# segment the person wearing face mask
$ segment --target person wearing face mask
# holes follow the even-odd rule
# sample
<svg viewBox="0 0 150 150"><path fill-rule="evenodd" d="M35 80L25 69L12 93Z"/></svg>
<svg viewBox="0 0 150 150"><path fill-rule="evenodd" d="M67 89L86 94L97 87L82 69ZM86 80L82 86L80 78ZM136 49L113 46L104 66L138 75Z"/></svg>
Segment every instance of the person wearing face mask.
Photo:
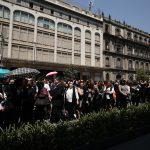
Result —
<svg viewBox="0 0 150 150"><path fill-rule="evenodd" d="M78 101L79 97L78 92L75 86L73 86L73 82L71 81L67 84L69 84L68 89L66 91L66 108L68 112L68 119L70 120L75 118L76 117L75 114L76 106L78 103Z"/></svg>

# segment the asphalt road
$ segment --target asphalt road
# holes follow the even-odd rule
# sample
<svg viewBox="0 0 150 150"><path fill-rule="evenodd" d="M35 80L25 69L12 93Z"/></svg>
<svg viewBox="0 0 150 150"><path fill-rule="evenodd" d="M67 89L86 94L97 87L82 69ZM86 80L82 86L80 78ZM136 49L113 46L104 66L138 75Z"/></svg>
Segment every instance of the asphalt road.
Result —
<svg viewBox="0 0 150 150"><path fill-rule="evenodd" d="M141 136L135 139L129 141L122 144L117 145L113 147L106 149L109 150L150 150L150 134L146 134L148 135Z"/></svg>

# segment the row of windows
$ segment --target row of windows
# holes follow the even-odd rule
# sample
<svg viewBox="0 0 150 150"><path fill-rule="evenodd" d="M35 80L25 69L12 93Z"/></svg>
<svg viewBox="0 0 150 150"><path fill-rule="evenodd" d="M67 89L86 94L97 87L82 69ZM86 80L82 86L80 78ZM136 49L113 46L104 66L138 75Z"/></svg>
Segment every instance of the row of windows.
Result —
<svg viewBox="0 0 150 150"><path fill-rule="evenodd" d="M148 58L150 58L150 52L149 54L148 50L144 49L146 50L139 50L143 48L137 49L139 48L135 48L131 46L127 46L127 53L128 55L132 55ZM111 47L110 46L110 41L107 41L106 39L105 44L105 50L110 50L110 49L111 48L112 51L113 50L118 53L122 53L123 54L124 45L120 44L114 44L116 45L112 44L111 43Z"/></svg>
<svg viewBox="0 0 150 150"><path fill-rule="evenodd" d="M14 45L12 47L12 58L27 60L33 60L33 47L24 46L20 46ZM37 61L50 62L54 62L54 51L52 51L48 49L37 48L36 53L36 59ZM61 52L57 52L57 62L59 63L63 63L68 64L72 63L72 58L71 53ZM74 55L75 63L75 64L80 65L81 59L80 55Z"/></svg>
<svg viewBox="0 0 150 150"><path fill-rule="evenodd" d="M30 24L34 24L34 16L28 13L20 11L15 11L14 14L14 20L17 21ZM53 29L54 31L55 27L55 22L52 20L46 18L40 17L38 19L38 26L44 28L49 29ZM68 34L72 34L72 27L69 25L62 23L58 23L58 27L57 27L59 32L63 32ZM85 35L86 33L85 37L89 39L91 39L91 32L87 30L86 29ZM79 28L75 28L75 35L80 36L81 34L81 30ZM95 34L96 38L96 41L100 42L100 37L99 33L97 33Z"/></svg>
<svg viewBox="0 0 150 150"><path fill-rule="evenodd" d="M142 37L142 36L135 33L133 33L129 31L127 33L127 39L131 39L135 41L144 42L142 43L148 44L149 43L150 45L150 38ZM115 27L115 34L116 36L120 36L121 34L121 29L117 27L116 29ZM106 24L105 27L105 32L110 33L110 25Z"/></svg>
<svg viewBox="0 0 150 150"><path fill-rule="evenodd" d="M53 15L57 17L63 18L63 19L71 21L80 23L84 25L88 25L87 26L91 23L89 23L89 21L82 20L77 17L74 17L69 14L65 14L62 12L55 11L52 9L47 8L41 5L38 5L31 2L29 3L24 4L25 2L20 0L19 1L19 2L17 1L18 4L22 4L24 6L26 6L30 8L31 9L33 9L37 11L41 11L50 15ZM90 24L95 27L95 28L99 28L99 25L97 24L92 24L94 23ZM59 3L61 2L60 0Z"/></svg>
<svg viewBox="0 0 150 150"><path fill-rule="evenodd" d="M15 11L14 14L14 20L17 21L26 23L30 24L34 24L34 21L35 17L33 15L26 12L20 11ZM38 21L38 26L39 26L50 29L54 29L54 22L49 20L50 19L39 18ZM10 11L7 7L0 5L0 17L6 18L9 19L10 15ZM71 16L67 16L69 20L71 20ZM31 5L30 3L30 7L34 7ZM43 7L41 7L39 8L43 9ZM52 14L54 13L52 10ZM62 13L58 13L61 14L62 16ZM18 2L21 3L21 2L22 1ZM89 26L89 21L88 24Z"/></svg>
<svg viewBox="0 0 150 150"><path fill-rule="evenodd" d="M135 63L135 67L136 69L143 68L144 68L145 65L145 69L147 69L148 71L149 67L149 64L148 63L140 62L136 61ZM122 62L121 58L117 58L116 61L115 67L116 66L118 68L123 68L123 60ZM105 59L105 63L106 67L110 67L110 62L111 64L109 57L106 57ZM128 69L133 69L133 61L132 60L128 60Z"/></svg>
<svg viewBox="0 0 150 150"><path fill-rule="evenodd" d="M150 39L149 39L145 37L139 36L141 35L134 34L130 32L127 32L127 37L128 39L132 39L136 41L142 42L147 44L150 43Z"/></svg>
<svg viewBox="0 0 150 150"><path fill-rule="evenodd" d="M20 22L34 25L35 19L33 15L26 12L20 11L15 11L14 14L14 21L16 21ZM55 22L52 20L46 18L40 17L38 19L38 26L44 28L49 29L53 29L54 31L55 27ZM69 25L62 23L58 23L58 30L59 32L63 32L68 34L72 34L72 27ZM7 16L9 15L6 15L5 11L9 11L9 13L10 13L9 9L4 7L0 5L1 6L0 9L0 13L3 17L4 13L6 17ZM79 28L75 28L75 36L81 36L81 30ZM91 32L87 30L86 29L85 36L87 39L91 39ZM95 35L95 40L98 42L100 42L100 35L101 34L97 33Z"/></svg>

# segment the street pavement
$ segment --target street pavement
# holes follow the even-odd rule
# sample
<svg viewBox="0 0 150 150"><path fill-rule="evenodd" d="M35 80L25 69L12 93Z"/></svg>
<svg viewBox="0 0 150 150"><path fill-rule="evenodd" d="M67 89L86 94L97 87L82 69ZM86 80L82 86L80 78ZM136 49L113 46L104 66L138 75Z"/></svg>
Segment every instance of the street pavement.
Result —
<svg viewBox="0 0 150 150"><path fill-rule="evenodd" d="M127 142L117 145L107 149L108 150L150 150L150 134L146 134L146 135L141 136Z"/></svg>

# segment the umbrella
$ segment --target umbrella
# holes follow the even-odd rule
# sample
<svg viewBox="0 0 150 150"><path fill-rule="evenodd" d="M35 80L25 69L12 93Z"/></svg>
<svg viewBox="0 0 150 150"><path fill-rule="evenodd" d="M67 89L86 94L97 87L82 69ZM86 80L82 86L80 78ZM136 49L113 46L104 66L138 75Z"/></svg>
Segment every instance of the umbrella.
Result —
<svg viewBox="0 0 150 150"><path fill-rule="evenodd" d="M54 71L52 72L48 72L50 73L46 74L46 77L55 75L59 72Z"/></svg>
<svg viewBox="0 0 150 150"><path fill-rule="evenodd" d="M7 75L7 77L21 78L34 76L40 73L38 70L32 68L28 68L22 67L23 68L18 68L9 72Z"/></svg>
<svg viewBox="0 0 150 150"><path fill-rule="evenodd" d="M10 72L10 70L6 69L0 68L0 77L4 77L6 74Z"/></svg>

